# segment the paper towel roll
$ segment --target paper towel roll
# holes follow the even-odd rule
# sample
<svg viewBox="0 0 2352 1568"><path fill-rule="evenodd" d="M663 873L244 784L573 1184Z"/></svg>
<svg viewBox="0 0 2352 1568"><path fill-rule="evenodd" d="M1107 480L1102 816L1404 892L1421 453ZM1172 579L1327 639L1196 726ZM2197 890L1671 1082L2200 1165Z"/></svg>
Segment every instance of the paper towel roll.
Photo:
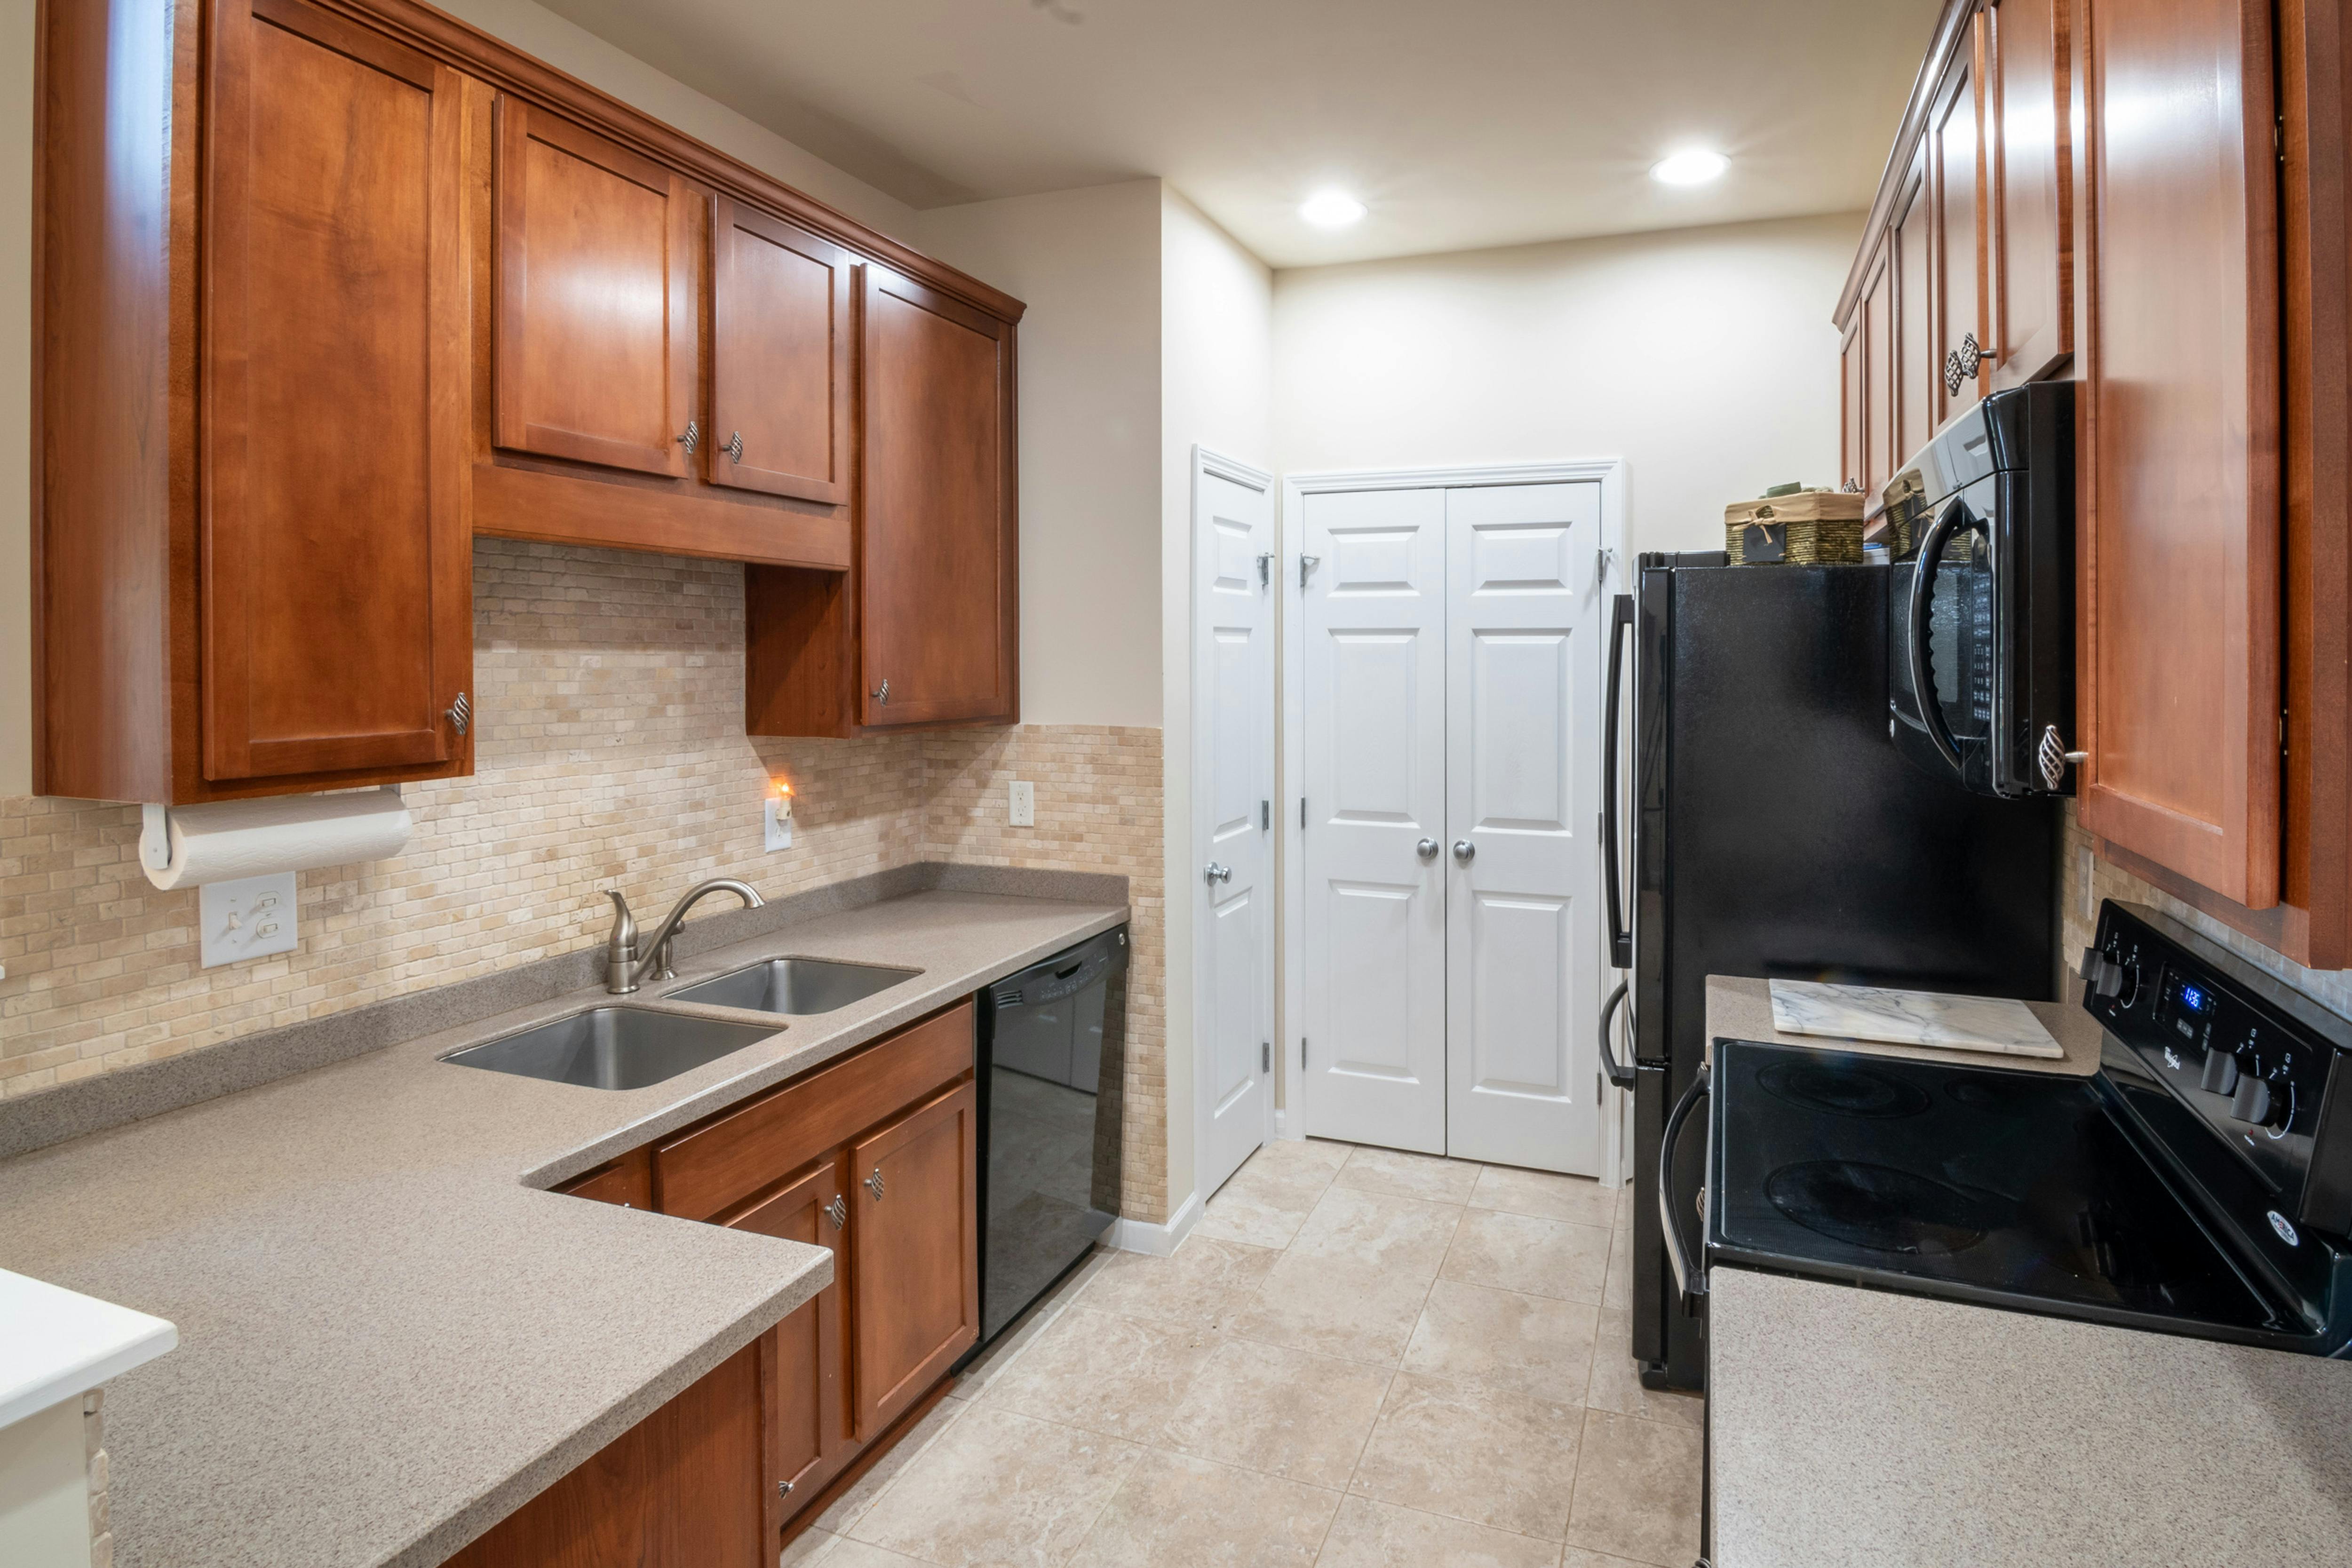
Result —
<svg viewBox="0 0 2352 1568"><path fill-rule="evenodd" d="M262 875L375 860L400 854L410 838L413 823L396 791L384 789L325 795L296 795L165 808L149 805L141 843L141 864L150 881L163 890Z"/></svg>

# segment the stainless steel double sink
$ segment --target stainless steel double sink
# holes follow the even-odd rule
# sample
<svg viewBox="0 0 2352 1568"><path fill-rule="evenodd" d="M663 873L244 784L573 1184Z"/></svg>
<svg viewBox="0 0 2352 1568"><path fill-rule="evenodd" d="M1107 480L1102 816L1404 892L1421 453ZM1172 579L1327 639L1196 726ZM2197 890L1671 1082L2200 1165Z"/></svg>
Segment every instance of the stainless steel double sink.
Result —
<svg viewBox="0 0 2352 1568"><path fill-rule="evenodd" d="M472 1046L440 1059L449 1063L578 1086L620 1090L649 1087L776 1035L773 1026L620 1005L606 1005ZM918 970L786 956L767 960L666 993L667 1001L751 1011L783 1016L822 1015L866 998L922 973Z"/></svg>

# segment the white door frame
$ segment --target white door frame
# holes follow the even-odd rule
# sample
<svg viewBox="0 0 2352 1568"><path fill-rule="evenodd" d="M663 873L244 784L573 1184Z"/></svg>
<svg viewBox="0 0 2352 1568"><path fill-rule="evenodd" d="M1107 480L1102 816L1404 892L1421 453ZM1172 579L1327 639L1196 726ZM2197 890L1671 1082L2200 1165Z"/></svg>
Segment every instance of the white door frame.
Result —
<svg viewBox="0 0 2352 1568"><path fill-rule="evenodd" d="M1623 546L1628 468L1623 458L1594 458L1541 463L1286 474L1282 480L1282 563L1286 568L1282 599L1281 766L1282 810L1279 843L1284 961L1282 978L1285 1106L1280 1126L1283 1137L1306 1137L1312 1131L1313 1108L1308 1104L1301 1062L1300 1026L1306 1016L1303 973L1304 854L1297 822L1300 781L1305 777L1303 708L1303 590L1299 563L1303 544L1303 500L1311 493L1596 481L1601 485L1601 535L1607 556L1601 625L1606 628L1609 600L1631 581ZM1613 1186L1628 1178L1631 1150L1625 1140L1624 1091L1606 1085L1601 1108L1604 1180ZM1607 679L1604 655L1600 679Z"/></svg>
<svg viewBox="0 0 2352 1568"><path fill-rule="evenodd" d="M1187 645L1191 665L1189 714L1191 768L1188 830L1195 850L1208 842L1214 827L1209 819L1213 789L1208 773L1213 749L1206 742L1208 682L1204 678L1205 653L1200 637L1201 507L1203 478L1216 477L1276 499L1274 476L1196 444L1192 447L1190 492ZM1215 1000L1209 994L1214 970L1202 959L1208 951L1213 900L1206 885L1197 875L1187 875L1188 913L1192 937L1193 1129L1195 1186L1201 1203L1212 1195L1205 1188L1210 1163L1210 1121L1215 1104L1213 1053L1203 1047L1202 1036ZM1264 1096L1263 1142L1276 1136L1275 1074L1269 1073ZM1264 1005L1264 1038L1276 1039L1275 1002L1279 981L1269 984ZM1267 921L1265 974L1274 977L1276 921ZM1279 907L1281 866L1270 858L1269 889ZM1269 595L1269 610L1280 620L1284 601L1278 592ZM1268 797L1279 803L1279 777L1268 776ZM1276 690L1275 721L1279 731L1281 703ZM1197 872L1198 853L1186 861L1189 870ZM1272 571L1281 571L1280 543Z"/></svg>

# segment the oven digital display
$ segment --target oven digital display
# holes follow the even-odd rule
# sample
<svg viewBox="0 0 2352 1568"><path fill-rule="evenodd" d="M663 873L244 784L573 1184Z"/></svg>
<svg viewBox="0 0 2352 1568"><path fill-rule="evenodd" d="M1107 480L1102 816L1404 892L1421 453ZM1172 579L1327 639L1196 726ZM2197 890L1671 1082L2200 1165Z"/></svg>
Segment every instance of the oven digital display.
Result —
<svg viewBox="0 0 2352 1568"><path fill-rule="evenodd" d="M2186 1011L2201 1016L2210 1012L2212 1005L2211 994L2193 984L2182 983L2178 993L2179 1003Z"/></svg>

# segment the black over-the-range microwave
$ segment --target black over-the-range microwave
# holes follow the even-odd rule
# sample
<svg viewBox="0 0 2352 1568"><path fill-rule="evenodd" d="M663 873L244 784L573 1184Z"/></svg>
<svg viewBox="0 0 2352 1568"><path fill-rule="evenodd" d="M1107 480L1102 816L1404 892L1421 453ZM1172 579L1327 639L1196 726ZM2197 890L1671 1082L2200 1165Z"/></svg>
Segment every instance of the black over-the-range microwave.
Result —
<svg viewBox="0 0 2352 1568"><path fill-rule="evenodd" d="M1977 793L2008 798L2071 794L2074 705L2074 422L2071 382L2033 383L1991 395L1948 424L1886 484L1885 507L1895 574L1888 598L1890 734L1906 758Z"/></svg>

